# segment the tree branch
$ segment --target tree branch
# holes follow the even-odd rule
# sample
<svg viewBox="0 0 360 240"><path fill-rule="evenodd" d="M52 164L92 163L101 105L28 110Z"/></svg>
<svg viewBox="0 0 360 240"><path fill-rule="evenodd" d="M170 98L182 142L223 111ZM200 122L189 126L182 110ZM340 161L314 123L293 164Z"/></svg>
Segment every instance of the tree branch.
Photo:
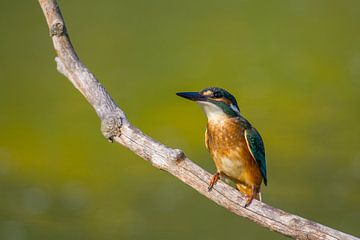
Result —
<svg viewBox="0 0 360 240"><path fill-rule="evenodd" d="M264 203L254 200L251 205L246 208L242 207L247 200L237 190L220 181L216 185L210 193L207 189L208 185L208 180L212 177L209 173L192 162L187 158L181 150L170 148L154 140L129 123L124 113L115 103L100 83L88 69L82 64L75 51L70 41L63 18L56 0L38 0L46 19L57 55L56 59L57 65L57 70L70 80L75 87L80 91L95 110L101 121L101 130L104 136L112 141L115 141L128 148L142 158L148 161L154 166L159 169L165 170L196 190L201 194L239 216L244 217L258 224L271 230L296 239L312 240L359 239L355 237L330 228L317 223L283 211L272 207Z"/></svg>

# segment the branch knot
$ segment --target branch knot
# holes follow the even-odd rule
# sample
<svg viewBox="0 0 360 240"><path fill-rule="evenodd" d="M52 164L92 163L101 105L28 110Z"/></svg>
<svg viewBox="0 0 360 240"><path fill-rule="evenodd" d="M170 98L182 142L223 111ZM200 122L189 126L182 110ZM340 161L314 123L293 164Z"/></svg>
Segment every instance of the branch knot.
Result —
<svg viewBox="0 0 360 240"><path fill-rule="evenodd" d="M50 28L50 35L51 37L55 36L59 36L58 37L63 35L66 34L66 29L64 24L60 22L55 22L57 23L52 24Z"/></svg>
<svg viewBox="0 0 360 240"><path fill-rule="evenodd" d="M186 157L185 153L182 150L178 149L173 149L172 156L172 157L176 162L177 163L178 163L184 160Z"/></svg>
<svg viewBox="0 0 360 240"><path fill-rule="evenodd" d="M113 142L113 138L121 135L121 128L123 124L123 120L121 116L121 114L115 114L118 112L114 112L114 114L109 116L106 116L106 118L102 120L101 125L101 131L105 138L106 138L111 142Z"/></svg>

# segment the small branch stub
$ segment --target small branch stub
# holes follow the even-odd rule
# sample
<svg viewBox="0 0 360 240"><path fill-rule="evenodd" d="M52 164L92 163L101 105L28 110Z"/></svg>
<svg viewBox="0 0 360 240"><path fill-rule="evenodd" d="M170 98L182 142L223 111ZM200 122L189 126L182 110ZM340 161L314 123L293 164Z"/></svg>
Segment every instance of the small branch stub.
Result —
<svg viewBox="0 0 360 240"><path fill-rule="evenodd" d="M119 115L110 115L112 116L107 116L106 118L102 120L101 125L101 131L105 138L107 138L111 143L113 142L115 137L120 137L121 133L121 128L123 124L123 120L121 116Z"/></svg>
<svg viewBox="0 0 360 240"><path fill-rule="evenodd" d="M58 37L66 34L66 28L64 24L60 22L56 22L58 23L54 23L50 28L50 35L51 37L55 36L59 36Z"/></svg>
<svg viewBox="0 0 360 240"><path fill-rule="evenodd" d="M174 153L175 158L174 156L174 158L176 163L178 163L184 160L186 157L185 153L180 149L173 149Z"/></svg>

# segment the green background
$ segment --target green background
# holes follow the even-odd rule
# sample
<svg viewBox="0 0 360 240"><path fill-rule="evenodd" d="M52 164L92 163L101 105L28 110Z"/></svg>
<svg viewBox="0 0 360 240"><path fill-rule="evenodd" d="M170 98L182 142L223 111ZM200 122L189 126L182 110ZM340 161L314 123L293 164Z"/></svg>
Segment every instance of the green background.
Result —
<svg viewBox="0 0 360 240"><path fill-rule="evenodd" d="M132 122L146 133L169 146L183 149L192 160L209 171L214 173L214 166L204 146L205 116L197 105L177 97L174 92L199 90L209 86L221 86L236 95L241 112L262 134L266 146L269 186L262 189L264 202L343 231L360 236L360 140L360 1L311 0L275 1L226 0L222 1L188 0L140 0L78 1L60 1L72 41L81 59L104 85ZM118 144L109 144L101 135L99 121L94 111L85 100L63 76L56 72L55 55L44 18L37 1L10 1L0 0L0 239L12 240L37 239L281 239L285 238L224 210L165 172L158 170Z"/></svg>

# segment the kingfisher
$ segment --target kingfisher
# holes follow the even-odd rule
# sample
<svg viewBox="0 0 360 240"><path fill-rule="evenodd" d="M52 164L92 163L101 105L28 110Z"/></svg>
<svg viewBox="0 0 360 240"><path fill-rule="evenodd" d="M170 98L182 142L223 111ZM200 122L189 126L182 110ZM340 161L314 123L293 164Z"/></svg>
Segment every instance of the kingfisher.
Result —
<svg viewBox="0 0 360 240"><path fill-rule="evenodd" d="M267 186L267 178L265 152L263 140L258 132L241 114L236 100L234 96L224 89L216 87L210 87L197 92L181 92L175 93L179 96L197 102L203 109L207 117L208 121L205 133L205 144L215 164L217 170L209 182L208 190L210 191L222 175L235 183L237 189L246 196L246 202L244 207L248 207L254 198L261 201L261 192L260 190L262 181Z"/></svg>

